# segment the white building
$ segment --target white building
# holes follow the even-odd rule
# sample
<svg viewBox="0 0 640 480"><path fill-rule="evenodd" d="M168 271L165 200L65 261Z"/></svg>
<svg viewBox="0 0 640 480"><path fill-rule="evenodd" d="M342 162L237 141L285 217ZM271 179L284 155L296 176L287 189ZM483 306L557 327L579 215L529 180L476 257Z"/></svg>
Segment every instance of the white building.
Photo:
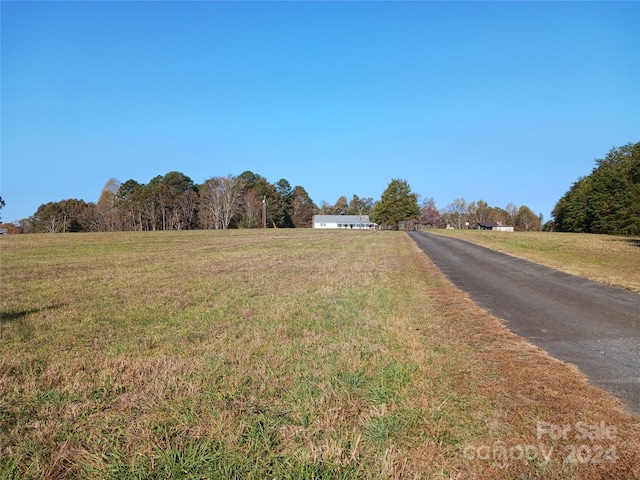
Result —
<svg viewBox="0 0 640 480"><path fill-rule="evenodd" d="M491 221L489 222L479 222L476 227L477 229L484 230L489 230L500 231L513 232L515 227L511 226L503 226L501 222L495 222Z"/></svg>
<svg viewBox="0 0 640 480"><path fill-rule="evenodd" d="M370 221L368 215L314 215L312 226L314 228L337 229L375 229L378 225L375 223Z"/></svg>

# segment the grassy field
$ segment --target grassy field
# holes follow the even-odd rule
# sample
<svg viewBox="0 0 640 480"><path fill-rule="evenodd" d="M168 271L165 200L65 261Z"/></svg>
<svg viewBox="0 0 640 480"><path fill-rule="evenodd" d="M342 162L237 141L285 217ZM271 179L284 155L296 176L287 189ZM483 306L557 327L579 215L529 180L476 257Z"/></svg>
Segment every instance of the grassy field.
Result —
<svg viewBox="0 0 640 480"><path fill-rule="evenodd" d="M0 479L266 478L492 478L497 479L640 478L640 419L627 414L616 400L589 384L575 368L555 360L510 332L451 285L403 232L321 232L312 230L222 231L1 236L0 241Z"/></svg>
<svg viewBox="0 0 640 480"><path fill-rule="evenodd" d="M640 237L628 237L586 234L537 232L500 232L472 230L446 230L438 229L430 232L456 237L522 258L534 261L568 273L592 279L604 283L640 292Z"/></svg>

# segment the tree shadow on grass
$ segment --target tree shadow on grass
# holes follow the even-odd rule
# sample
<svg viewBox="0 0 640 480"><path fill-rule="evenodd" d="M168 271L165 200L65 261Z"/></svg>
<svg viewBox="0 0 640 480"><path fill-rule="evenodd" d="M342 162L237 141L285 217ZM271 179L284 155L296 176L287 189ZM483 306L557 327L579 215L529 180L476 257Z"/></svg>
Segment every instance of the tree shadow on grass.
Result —
<svg viewBox="0 0 640 480"><path fill-rule="evenodd" d="M52 310L59 308L64 306L65 304L61 303L59 304L55 304L44 307L25 310L20 311L2 312L0 314L0 322L4 323L8 323L13 321L20 320L25 317L29 315L45 311Z"/></svg>
<svg viewBox="0 0 640 480"><path fill-rule="evenodd" d="M629 238L627 239L622 239L618 240L640 248L640 239L636 238Z"/></svg>

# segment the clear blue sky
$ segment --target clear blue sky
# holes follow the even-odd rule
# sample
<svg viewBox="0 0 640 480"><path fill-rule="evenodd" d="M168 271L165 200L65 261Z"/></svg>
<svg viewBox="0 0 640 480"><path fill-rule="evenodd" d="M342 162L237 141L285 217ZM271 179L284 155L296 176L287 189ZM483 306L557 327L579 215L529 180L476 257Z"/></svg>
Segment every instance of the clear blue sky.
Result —
<svg viewBox="0 0 640 480"><path fill-rule="evenodd" d="M210 177L254 171L273 183L282 178L305 188L318 206L324 199L333 205L340 195L379 198L392 178L406 179L414 191L443 208L457 197L487 201L491 206L526 205L547 219L558 198L612 148L640 140L640 2L29 2L1 1L1 158L0 195L6 201L1 220L12 221L31 216L42 203L70 198L96 201L109 178L143 182L176 169L200 184Z"/></svg>

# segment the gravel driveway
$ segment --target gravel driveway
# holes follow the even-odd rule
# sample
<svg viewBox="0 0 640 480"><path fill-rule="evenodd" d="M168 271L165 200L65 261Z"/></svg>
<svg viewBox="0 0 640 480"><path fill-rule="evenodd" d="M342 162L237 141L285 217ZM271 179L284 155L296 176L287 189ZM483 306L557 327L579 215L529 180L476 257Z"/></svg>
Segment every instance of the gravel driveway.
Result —
<svg viewBox="0 0 640 480"><path fill-rule="evenodd" d="M409 232L410 236L452 283L465 292L479 305L501 319L510 330L542 348L554 357L574 364L596 385L610 392L622 401L632 413L640 414L640 294L591 281L488 249L465 241L422 232Z"/></svg>

